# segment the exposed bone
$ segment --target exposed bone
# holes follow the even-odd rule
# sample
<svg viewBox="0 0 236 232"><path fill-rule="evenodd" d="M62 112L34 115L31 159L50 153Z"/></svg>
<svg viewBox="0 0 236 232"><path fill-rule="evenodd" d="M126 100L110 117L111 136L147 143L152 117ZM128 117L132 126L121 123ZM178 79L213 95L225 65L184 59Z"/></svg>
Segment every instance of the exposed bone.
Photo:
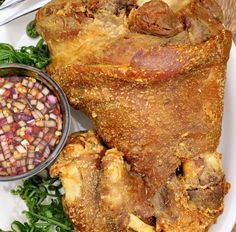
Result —
<svg viewBox="0 0 236 232"><path fill-rule="evenodd" d="M155 231L154 227L151 226L145 223L140 219L136 216L132 214L130 216L130 220L128 226L128 228L130 228L137 232L153 232Z"/></svg>

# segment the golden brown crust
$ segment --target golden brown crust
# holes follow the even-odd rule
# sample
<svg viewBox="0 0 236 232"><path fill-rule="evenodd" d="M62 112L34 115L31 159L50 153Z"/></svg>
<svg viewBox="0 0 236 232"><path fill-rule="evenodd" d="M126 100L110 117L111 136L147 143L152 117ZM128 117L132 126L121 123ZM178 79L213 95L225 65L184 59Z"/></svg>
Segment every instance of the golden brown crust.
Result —
<svg viewBox="0 0 236 232"><path fill-rule="evenodd" d="M174 231L178 232L187 231L185 232L198 231L207 231L210 225L216 222L216 220L223 210L223 199L229 188L228 182L226 183L222 168L220 155L216 153L206 153L193 159L189 159L184 165L189 166L191 162L192 164L190 168L184 168L183 172L183 176L171 176L165 184L159 188L152 200L155 210L155 215L157 218L157 228L161 231L170 232ZM204 184L200 182L198 184L198 180L204 181ZM218 178L213 178L213 173ZM195 183L192 187L189 183Z"/></svg>
<svg viewBox="0 0 236 232"><path fill-rule="evenodd" d="M142 6L135 1L103 0L76 1L55 0L47 5L38 12L36 20L38 30L48 43L52 58L48 71L61 86L67 95L71 104L86 113L95 123L98 133L108 147L115 147L124 154L125 159L131 166L131 171L144 180L148 200L154 195L158 187L165 185L168 179L173 175L180 164L199 157L199 154L214 153L218 147L221 130L226 63L228 59L231 45L231 33L225 29L221 23L221 12L214 0L190 0L184 1L166 0L170 7L160 1L153 1ZM187 200L188 194L183 182L188 180L177 180L181 195L189 208ZM161 12L160 17L156 17L152 14L146 14L151 11L151 7L163 6L164 10L155 8L154 12ZM219 191L221 196L226 192L225 182L222 177L223 184L212 192ZM168 19L168 24L171 28L170 33L162 30L164 19ZM206 225L213 223L218 213L212 218L204 218L196 222L207 221ZM153 25L140 23L144 14L150 21L154 21ZM109 224L115 231L114 225L120 224L119 220ZM200 200L195 196L195 191L191 193L198 205ZM196 216L191 216L185 218L189 223ZM177 21L183 25L183 30L175 30L179 27ZM127 224L127 217L121 216L122 220ZM206 195L213 198L210 189ZM189 225L180 219L181 225ZM164 228L168 231L169 221ZM203 194L200 189L196 196ZM183 209L181 204L177 209Z"/></svg>
<svg viewBox="0 0 236 232"><path fill-rule="evenodd" d="M63 204L65 211L68 215L76 230L77 231L83 231L88 232L92 231L94 227L91 221L97 224L97 230L93 231L100 231L109 232L109 228L98 218L99 213L98 208L98 199L97 201L98 194L97 187L99 180L99 172L98 167L99 167L101 158L104 154L105 150L95 132L89 131L90 132L78 133L71 135L64 150L63 150L50 170L50 175L53 177L60 177L65 191L65 195L63 200Z"/></svg>
<svg viewBox="0 0 236 232"><path fill-rule="evenodd" d="M66 212L75 227L76 231L95 232L123 232L127 231L146 232L162 231L169 232L175 231L180 232L184 231L188 232L195 231L203 232L212 224L216 222L216 218L223 211L223 199L229 187L225 180L222 168L220 155L216 153L206 153L184 162L176 175L171 175L166 182L160 188L156 188L152 197L148 196L144 182L142 178L131 171L128 165L123 158L123 154L116 149L105 150L99 139L94 131L78 133L73 134L66 146L51 169L51 174L53 177L58 176L62 181L65 191L65 195L63 203ZM156 231L154 227L156 224Z"/></svg>
<svg viewBox="0 0 236 232"><path fill-rule="evenodd" d="M130 172L129 171L123 159L123 154L116 149L111 149L106 151L95 131L91 131L72 134L67 144L53 166L50 170L51 177L58 177L61 179L65 192L63 203L65 210L74 226L76 231L97 232L111 232L128 231L129 216L133 213L143 219L147 219L154 214L150 203L147 200L144 183L141 177Z"/></svg>
<svg viewBox="0 0 236 232"><path fill-rule="evenodd" d="M60 43L67 43L72 53L77 55L74 59L67 57L63 65L82 66L77 68L96 75L103 75L111 77L117 77L132 81L157 81L164 78L178 76L200 68L227 61L231 42L231 33L225 30L222 26L209 12L209 5L215 8L209 1L193 1L178 13L178 17L182 19L186 27L186 31L170 38L162 38L141 34L135 34L129 31L128 26L133 23L127 19L122 12L117 16L101 13L92 15L88 8L79 1L63 4L60 2L55 1L37 13L37 27L49 44L52 53L53 63L49 72L57 74L57 67L61 70L61 64L56 58L56 53L64 55L63 47L60 47ZM70 41L73 43L83 43L83 46L78 46L78 49L70 47ZM80 21L81 13L86 18L91 20ZM104 24L104 28L100 31L96 29ZM59 34L56 38L54 35L60 33L66 33L65 36ZM87 40L91 40L91 33L94 45ZM46 12L52 9L49 16ZM208 31L207 35L201 34ZM76 23L71 23L74 19ZM77 32L72 28L77 28ZM52 42L55 46L50 46ZM138 9L139 11L145 4ZM71 7L76 4L77 7ZM93 1L88 2L90 5Z"/></svg>
<svg viewBox="0 0 236 232"><path fill-rule="evenodd" d="M124 152L128 161L132 164L134 169L140 173L144 174L154 182L159 185L168 178L170 174L174 172L182 160L206 151L215 151L220 137L222 112L223 108L222 102L223 98L225 67L224 65L201 70L188 76L175 78L155 85L131 83L119 80L115 82L109 78L104 79L103 75L99 76L88 73L87 75L78 72L77 69L72 69L67 73L71 73L69 78L75 87L63 86L72 104L76 107L78 107L89 115L95 123L99 132L106 144L111 147L116 147ZM57 77L65 78L67 77L62 73ZM77 77L81 82L75 81Z"/></svg>
<svg viewBox="0 0 236 232"><path fill-rule="evenodd" d="M104 58L104 62L109 60L109 64L104 65L96 64L73 64L62 67L49 66L48 70L64 88L68 87L72 81L76 85L80 85L80 81L81 76L88 76L91 78L104 78L105 80L110 78L114 79L122 79L125 81L142 83L153 82L157 82L170 79L168 78L177 78L181 75L185 75L196 70L228 62L228 58L229 50L231 46L231 33L227 31L223 31L220 35L216 36L203 44L203 43L196 45L169 45L161 46L155 49L145 50L138 48L129 59L123 59L122 54L118 57L122 61L126 61L126 63L120 63L120 65L114 65L110 62L115 61L115 55L109 51L114 51L124 50L124 47L108 48ZM73 73L77 73L71 77L66 74L68 73Z"/></svg>
<svg viewBox="0 0 236 232"><path fill-rule="evenodd" d="M223 13L220 7L220 6L217 1L211 0L203 0L200 2L202 2L204 7L208 10L211 15L222 23L223 23L224 18Z"/></svg>
<svg viewBox="0 0 236 232"><path fill-rule="evenodd" d="M162 1L159 1L153 0L143 4L143 5L136 10L133 10L129 17L130 17L130 27L131 31L133 31L141 33L154 35L171 37L177 34L181 31L183 30L183 25L167 4Z"/></svg>

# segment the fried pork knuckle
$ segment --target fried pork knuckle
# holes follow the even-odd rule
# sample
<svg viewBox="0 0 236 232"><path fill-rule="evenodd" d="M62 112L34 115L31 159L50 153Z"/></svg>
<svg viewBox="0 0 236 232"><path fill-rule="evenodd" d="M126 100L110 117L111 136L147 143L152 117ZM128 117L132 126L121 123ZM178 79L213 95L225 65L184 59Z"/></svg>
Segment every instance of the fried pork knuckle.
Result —
<svg viewBox="0 0 236 232"><path fill-rule="evenodd" d="M84 174L94 172L93 176L88 175L88 182L93 182L93 190L81 196L83 200L81 208L86 199L94 205L94 212L99 209L95 220L85 209L75 214L87 225L90 217L100 225L96 231L124 231L130 224L132 229L145 227L147 231L157 230L172 231L172 224L180 231L187 231L187 228L199 228L199 232L207 230L221 212L223 208L215 203L218 195L220 205L227 189L225 180L221 178L223 172L201 171L199 182L189 174L185 177L175 176L176 170L182 165L186 171L191 164L198 174L198 167L191 160L196 160L208 167L204 157L216 153L221 133L226 65L228 60L232 37L231 32L227 31L222 24L222 12L215 0L168 0L162 1L126 0L53 0L37 12L36 21L37 29L48 44L52 61L46 70L58 82L65 92L72 106L85 112L95 123L98 135L108 147L117 149L113 155L88 161L91 165L84 165ZM100 204L110 200L111 189L102 184L113 180L100 177L107 171L106 167L114 163L120 163L123 168L121 181L116 186L127 196L122 198L126 205L115 208L103 208ZM162 207L160 197L152 198L161 194L161 189L173 190L173 186L179 186L176 194L184 198L179 202L174 201L172 192L169 197L173 207ZM104 200L94 203L95 195L88 195L97 191L99 194L104 191ZM216 186L212 186L208 183L206 188L198 187L207 183L208 177L216 182ZM79 231L94 231L90 227L84 229L83 225L76 225ZM170 217L180 210L184 216L183 222L178 216ZM142 197L132 193L144 189L146 194ZM141 186L139 190L131 187L128 191L126 186L131 186L135 183ZM205 214L204 209L215 213L210 216ZM157 218L156 225L150 223L152 217ZM125 161L129 166L129 170L123 169ZM73 183L81 183L80 179ZM98 182L101 189L97 190ZM108 206L113 207L112 201Z"/></svg>

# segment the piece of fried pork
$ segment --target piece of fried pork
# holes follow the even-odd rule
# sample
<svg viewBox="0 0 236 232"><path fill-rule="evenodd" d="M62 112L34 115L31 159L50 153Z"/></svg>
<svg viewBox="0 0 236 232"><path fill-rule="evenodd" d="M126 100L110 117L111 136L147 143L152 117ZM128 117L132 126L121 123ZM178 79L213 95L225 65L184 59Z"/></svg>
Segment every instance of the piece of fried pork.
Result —
<svg viewBox="0 0 236 232"><path fill-rule="evenodd" d="M62 182L65 192L63 203L65 211L68 215L76 230L80 232L124 232L128 231L147 232L179 232L206 231L216 220L218 216L223 210L223 200L224 196L227 192L228 188L221 165L220 155L216 153L211 153L203 154L196 158L187 160L177 171L177 175L171 175L166 182L160 188L156 189L154 196L149 199L142 177L130 170L129 165L125 162L123 154L116 149L106 149L94 131L74 133L50 170L51 176L60 178Z"/></svg>
<svg viewBox="0 0 236 232"><path fill-rule="evenodd" d="M123 154L114 149L108 150L102 145L98 137L92 130L86 133L76 133L72 135L67 145L60 155L56 162L52 167L50 172L52 176L59 176L62 181L63 186L65 190L64 207L77 231L96 232L126 231L130 218L131 214L134 213L143 218L149 218L152 214L152 208L146 199L145 187L142 179L138 176L130 174L123 159ZM140 221L145 227L150 228L144 222Z"/></svg>
<svg viewBox="0 0 236 232"><path fill-rule="evenodd" d="M230 32L226 30L222 24L222 12L215 0L153 0L149 1L121 0L54 0L38 11L36 19L37 29L48 44L51 53L52 63L47 70L63 89L72 105L86 113L94 122L99 134L107 146L116 148L124 154L132 169L146 179L150 196L154 194L156 188L163 185L180 164L201 154L214 153L219 143L221 128L226 64L228 59L232 40Z"/></svg>

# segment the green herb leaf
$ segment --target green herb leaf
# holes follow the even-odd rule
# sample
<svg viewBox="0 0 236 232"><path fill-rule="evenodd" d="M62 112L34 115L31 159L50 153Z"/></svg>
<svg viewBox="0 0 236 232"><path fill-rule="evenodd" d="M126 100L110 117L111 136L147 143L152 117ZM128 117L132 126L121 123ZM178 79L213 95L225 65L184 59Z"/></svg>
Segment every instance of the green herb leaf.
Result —
<svg viewBox="0 0 236 232"><path fill-rule="evenodd" d="M26 28L26 32L29 37L32 38L37 38L39 35L37 31L36 30L36 23L34 19L33 21L29 22Z"/></svg>
<svg viewBox="0 0 236 232"><path fill-rule="evenodd" d="M35 67L41 69L48 65L50 62L50 56L48 48L43 39L40 39L36 46L24 46L19 50L14 49L10 44L4 43L0 43L0 64L20 63L23 64L30 65Z"/></svg>
<svg viewBox="0 0 236 232"><path fill-rule="evenodd" d="M11 231L7 232L51 232L55 231L66 232L72 232L73 228L64 212L62 204L62 197L61 190L62 186L59 180L54 178L50 178L48 171L45 176L40 176L38 175L24 181L22 185L11 191L12 194L20 196L25 202L29 210L23 212L26 216L28 220L25 224L18 221L14 221L11 226ZM4 232L2 229L0 232Z"/></svg>

